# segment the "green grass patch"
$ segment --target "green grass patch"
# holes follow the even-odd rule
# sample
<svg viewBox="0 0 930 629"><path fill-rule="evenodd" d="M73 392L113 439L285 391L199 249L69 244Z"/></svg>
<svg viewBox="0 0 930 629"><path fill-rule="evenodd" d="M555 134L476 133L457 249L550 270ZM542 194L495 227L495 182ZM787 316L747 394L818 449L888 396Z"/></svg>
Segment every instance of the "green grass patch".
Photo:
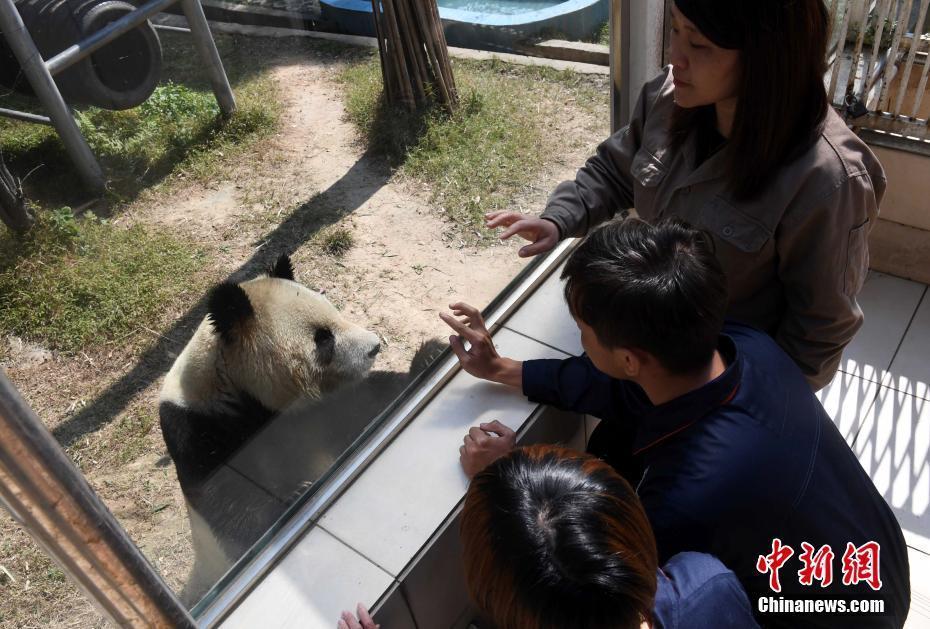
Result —
<svg viewBox="0 0 930 629"><path fill-rule="evenodd" d="M77 112L78 125L100 163L109 182L109 192L115 201L133 198L142 190L175 173L183 172L185 176L202 179L213 177L224 160L256 140L271 134L276 128L280 111L275 84L259 65L262 58L236 55L236 39L218 36L221 49L229 56L224 59L237 102L237 111L228 119L223 118L196 54L190 50L190 40L168 35L162 37L165 54L165 65L161 83L150 98L137 108L121 111L110 111L94 107L80 108ZM0 148L12 169L22 177L31 172L25 183L26 193L43 207L50 208L73 203L81 182L54 129L0 118ZM4 96L2 107L37 111L37 101L17 96Z"/></svg>
<svg viewBox="0 0 930 629"><path fill-rule="evenodd" d="M340 76L346 86L347 116L361 131L370 149L385 156L393 166L400 167L405 174L422 180L430 185L434 200L455 222L469 226L481 225L484 212L506 207L515 191L530 181L538 171L543 155L543 119L537 98L542 96L535 81L510 81L495 64L454 62L454 69L460 102L458 109L451 115L439 106L412 114L390 107L382 97L382 83L377 56L364 62L350 66Z"/></svg>
<svg viewBox="0 0 930 629"><path fill-rule="evenodd" d="M338 226L334 226L324 230L318 234L317 241L324 252L333 256L340 257L347 253L355 244L355 239L351 230L347 228Z"/></svg>
<svg viewBox="0 0 930 629"><path fill-rule="evenodd" d="M595 32L592 38L592 43L596 43L602 45L609 45L610 41L610 37L609 22L604 22Z"/></svg>
<svg viewBox="0 0 930 629"><path fill-rule="evenodd" d="M0 332L19 336L66 353L75 352L86 346L122 338L145 326L155 325L165 304L188 292L198 290L197 272L202 266L203 254L190 245L169 235L139 226L123 228L89 215L76 220L67 207L53 212L41 212L33 229L21 236L5 231L0 234Z"/></svg>

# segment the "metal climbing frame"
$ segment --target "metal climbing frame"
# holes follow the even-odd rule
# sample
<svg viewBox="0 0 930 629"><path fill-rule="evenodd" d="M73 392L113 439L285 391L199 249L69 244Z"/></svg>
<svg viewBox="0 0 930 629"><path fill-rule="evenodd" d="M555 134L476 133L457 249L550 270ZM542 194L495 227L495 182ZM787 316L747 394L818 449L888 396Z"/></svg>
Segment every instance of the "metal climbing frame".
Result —
<svg viewBox="0 0 930 629"><path fill-rule="evenodd" d="M179 2L188 21L195 45L208 73L212 88L222 113L227 116L235 112L236 102L199 0L152 0L47 60L43 59L26 28L13 0L0 0L0 29L18 60L26 77L46 111L47 117L0 108L0 115L30 122L54 126L85 184L93 191L99 192L105 189L105 178L99 164L88 145L53 79L55 75L135 28L154 15Z"/></svg>

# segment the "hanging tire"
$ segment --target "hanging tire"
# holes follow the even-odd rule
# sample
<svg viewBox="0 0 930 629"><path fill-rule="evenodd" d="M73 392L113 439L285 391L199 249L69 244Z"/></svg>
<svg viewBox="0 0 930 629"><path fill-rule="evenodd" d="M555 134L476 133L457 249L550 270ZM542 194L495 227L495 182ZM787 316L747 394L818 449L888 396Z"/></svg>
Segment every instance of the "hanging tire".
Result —
<svg viewBox="0 0 930 629"><path fill-rule="evenodd" d="M150 23L146 21L60 73L54 77L64 99L71 104L94 105L105 109L120 110L138 106L150 96L159 82L162 64L162 48L156 32ZM15 4L27 28L43 58L47 60L74 44L134 10L135 6L121 0L21 0ZM3 40L0 44L0 65L5 66L0 72L0 83L15 90L32 93L28 83L20 73L18 64Z"/></svg>

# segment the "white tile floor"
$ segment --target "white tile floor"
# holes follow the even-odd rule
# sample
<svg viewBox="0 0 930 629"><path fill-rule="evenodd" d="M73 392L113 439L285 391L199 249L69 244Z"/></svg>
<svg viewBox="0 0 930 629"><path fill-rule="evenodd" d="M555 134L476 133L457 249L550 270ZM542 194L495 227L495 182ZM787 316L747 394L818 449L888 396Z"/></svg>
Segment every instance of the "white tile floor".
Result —
<svg viewBox="0 0 930 629"><path fill-rule="evenodd" d="M844 354L841 371L819 397L898 518L907 539L911 564L912 605L906 629L930 628L930 293L925 285L872 272L860 297L860 304L865 314L865 324Z"/></svg>

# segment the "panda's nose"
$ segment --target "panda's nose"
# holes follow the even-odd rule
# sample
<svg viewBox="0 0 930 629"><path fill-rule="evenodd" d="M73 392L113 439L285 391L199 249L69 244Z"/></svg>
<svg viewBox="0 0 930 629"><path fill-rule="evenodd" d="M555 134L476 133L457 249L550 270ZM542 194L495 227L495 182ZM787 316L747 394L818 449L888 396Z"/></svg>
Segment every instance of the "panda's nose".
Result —
<svg viewBox="0 0 930 629"><path fill-rule="evenodd" d="M380 342L373 347L367 355L371 358L375 358L379 352L380 350Z"/></svg>

